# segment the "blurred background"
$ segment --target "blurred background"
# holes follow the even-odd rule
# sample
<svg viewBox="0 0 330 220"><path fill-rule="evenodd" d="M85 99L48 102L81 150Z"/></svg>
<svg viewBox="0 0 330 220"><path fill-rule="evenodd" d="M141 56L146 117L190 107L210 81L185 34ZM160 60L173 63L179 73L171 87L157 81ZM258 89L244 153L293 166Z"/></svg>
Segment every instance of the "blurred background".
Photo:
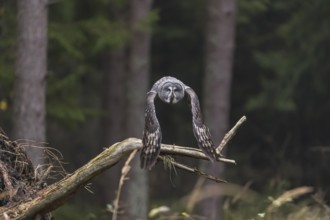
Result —
<svg viewBox="0 0 330 220"><path fill-rule="evenodd" d="M181 80L195 90L199 97L206 125L210 128L216 145L241 116L246 115L247 121L226 148L226 157L236 160L237 165L212 164L186 158L174 157L179 161L227 180L229 184L217 184L181 170L167 170L160 162L151 172L141 171L138 156L133 162L130 177L124 185L120 217L124 219L146 219L150 210L165 205L171 209L163 219L328 219L330 151L329 117L330 107L330 1L324 0L307 1L261 0L195 0L191 1L157 0L79 0L44 0L18 1L0 0L0 126L13 139L26 139L44 142L63 153L67 173L73 172L107 147L128 137L141 138L144 124L144 109L146 93L161 76L171 75ZM56 219L110 219L111 207L118 185L122 162L93 180L89 188L93 193L83 189L55 213ZM157 100L156 107L163 134L163 143L197 147L192 130L189 102L184 101L176 105L167 105ZM34 148L29 154L36 165L42 153Z"/></svg>

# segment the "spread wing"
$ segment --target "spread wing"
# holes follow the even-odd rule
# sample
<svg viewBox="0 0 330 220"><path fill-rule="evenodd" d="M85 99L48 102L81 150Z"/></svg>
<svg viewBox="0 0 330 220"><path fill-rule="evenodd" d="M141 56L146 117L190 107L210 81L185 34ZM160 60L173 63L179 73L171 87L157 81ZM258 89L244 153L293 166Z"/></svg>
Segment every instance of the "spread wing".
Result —
<svg viewBox="0 0 330 220"><path fill-rule="evenodd" d="M141 168L146 168L150 170L155 164L160 151L161 137L162 139L161 131L158 120L156 116L155 108L154 104L154 100L157 94L155 91L151 91L147 93L147 101L145 113L145 124L142 141L143 145L140 156L141 166Z"/></svg>
<svg viewBox="0 0 330 220"><path fill-rule="evenodd" d="M215 161L218 156L214 147L214 146L209 129L204 125L200 108L200 106L198 98L195 92L189 87L188 86L185 90L185 91L189 96L191 104L192 117L193 129L194 135L198 143L198 145L209 158L212 162Z"/></svg>

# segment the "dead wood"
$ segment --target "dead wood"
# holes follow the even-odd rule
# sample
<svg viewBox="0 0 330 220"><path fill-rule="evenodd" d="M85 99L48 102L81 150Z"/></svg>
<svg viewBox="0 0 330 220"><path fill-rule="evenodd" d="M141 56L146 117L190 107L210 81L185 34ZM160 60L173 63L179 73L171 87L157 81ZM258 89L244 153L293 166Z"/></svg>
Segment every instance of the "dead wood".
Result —
<svg viewBox="0 0 330 220"><path fill-rule="evenodd" d="M0 193L0 202L3 202L0 206L0 220L15 219L40 219L39 216L49 216L48 213L60 206L68 199L79 189L88 184L90 180L105 170L110 168L133 151L141 149L142 145L141 139L134 138L130 138L112 145L73 173L67 175L59 181L49 186L44 185L40 188L40 182L36 179L31 178L31 173L33 173L33 168L31 163L26 157L26 155L15 142L11 142L4 134L0 132L0 144L9 148L16 148L12 149L3 150L0 155L0 186L2 190ZM180 155L200 159L208 160L208 158L201 150L194 148L171 145L161 144L161 154L165 154ZM26 160L27 162L20 166L15 165L8 170L8 166L3 164L7 157L14 156L22 161ZM22 188L27 192L22 194L16 193L20 190L19 186L11 184L20 178L26 178ZM219 157L216 161L235 164L235 160ZM15 181L10 181L10 178L16 178ZM193 170L194 172L200 173L200 171ZM14 174L10 171L15 170ZM35 186L38 182L39 187Z"/></svg>
<svg viewBox="0 0 330 220"><path fill-rule="evenodd" d="M0 207L4 206L9 205L16 202L28 197L34 192L40 188L38 187L34 187L33 180L34 182L34 172L33 167L31 161L27 157L23 148L19 146L16 142L10 141L3 131L0 129Z"/></svg>
<svg viewBox="0 0 330 220"><path fill-rule="evenodd" d="M118 143L117 143L106 149L85 165L77 170L73 173L65 177L61 180L39 191L35 194L33 199L29 198L10 207L0 209L0 219L26 219L33 218L38 214L48 213L61 205L72 195L79 189L84 186L93 178L105 170L110 168L114 165L121 159L134 150L142 147L141 139L130 138ZM208 159L203 153L196 149L189 149L184 147L168 145L162 145L162 151L167 153L176 154L180 154L201 159ZM232 160L227 160L231 163L236 163ZM219 161L223 161L223 158L219 159Z"/></svg>

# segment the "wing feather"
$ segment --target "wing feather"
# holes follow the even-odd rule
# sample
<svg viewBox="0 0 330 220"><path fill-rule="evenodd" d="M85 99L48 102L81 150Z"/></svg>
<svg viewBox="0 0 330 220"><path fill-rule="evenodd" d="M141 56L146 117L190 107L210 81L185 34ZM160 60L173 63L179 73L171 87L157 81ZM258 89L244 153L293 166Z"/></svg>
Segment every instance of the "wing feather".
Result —
<svg viewBox="0 0 330 220"><path fill-rule="evenodd" d="M209 158L212 162L216 160L219 155L216 152L209 129L204 125L200 108L200 106L198 98L196 94L190 87L186 87L185 91L189 96L191 104L191 108L193 119L192 121L193 125L193 132L196 139L198 143L198 145Z"/></svg>
<svg viewBox="0 0 330 220"><path fill-rule="evenodd" d="M156 92L154 91L150 91L147 95L147 102L145 114L145 126L143 134L143 138L142 140L143 146L140 154L141 168L145 169L146 168L150 170L154 166L157 161L158 156L160 152L161 138L162 138L160 125L156 116L155 108L154 104L154 100L156 96Z"/></svg>

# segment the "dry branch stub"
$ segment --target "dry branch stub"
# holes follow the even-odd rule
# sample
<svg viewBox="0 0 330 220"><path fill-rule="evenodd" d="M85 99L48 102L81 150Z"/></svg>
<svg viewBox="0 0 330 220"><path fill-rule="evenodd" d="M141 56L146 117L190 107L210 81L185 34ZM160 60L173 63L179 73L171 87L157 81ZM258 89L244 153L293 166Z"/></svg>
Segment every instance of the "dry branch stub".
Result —
<svg viewBox="0 0 330 220"><path fill-rule="evenodd" d="M0 129L0 209L7 208L17 204L21 201L33 199L38 191L45 187L45 182L37 179L34 168L31 162L28 158L23 147L15 141L11 141L3 131L4 130ZM7 216L8 219L15 219L15 216Z"/></svg>
<svg viewBox="0 0 330 220"><path fill-rule="evenodd" d="M27 157L25 152L15 141L10 141L6 135L2 131L0 134L0 192L1 190L0 199L0 206L10 206L11 203L19 201L32 195L36 190L32 187L34 176L34 170L31 161Z"/></svg>

